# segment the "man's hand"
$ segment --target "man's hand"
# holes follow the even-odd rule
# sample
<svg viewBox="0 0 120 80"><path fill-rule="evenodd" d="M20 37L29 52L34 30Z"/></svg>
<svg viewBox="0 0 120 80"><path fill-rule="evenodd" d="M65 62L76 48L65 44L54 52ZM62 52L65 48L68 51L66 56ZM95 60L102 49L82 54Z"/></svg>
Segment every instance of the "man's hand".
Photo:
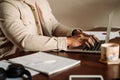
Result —
<svg viewBox="0 0 120 80"><path fill-rule="evenodd" d="M82 46L83 45L87 45L88 47L95 46L93 45L97 42L99 42L99 40L96 36L92 35L87 35L89 34L84 33L80 30L75 30L72 37L68 37L67 40L68 46L75 47Z"/></svg>

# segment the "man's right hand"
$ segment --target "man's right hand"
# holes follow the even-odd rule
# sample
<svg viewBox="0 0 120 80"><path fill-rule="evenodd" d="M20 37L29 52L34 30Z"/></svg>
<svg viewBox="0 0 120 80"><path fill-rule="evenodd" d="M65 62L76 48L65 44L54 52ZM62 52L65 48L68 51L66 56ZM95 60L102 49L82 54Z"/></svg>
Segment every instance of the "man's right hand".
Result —
<svg viewBox="0 0 120 80"><path fill-rule="evenodd" d="M99 40L96 36L87 34L82 32L79 32L79 29L78 31L74 33L77 33L70 37L67 37L67 45L72 47L76 47L84 45L87 45L88 47L95 46L93 45L97 42L99 42Z"/></svg>

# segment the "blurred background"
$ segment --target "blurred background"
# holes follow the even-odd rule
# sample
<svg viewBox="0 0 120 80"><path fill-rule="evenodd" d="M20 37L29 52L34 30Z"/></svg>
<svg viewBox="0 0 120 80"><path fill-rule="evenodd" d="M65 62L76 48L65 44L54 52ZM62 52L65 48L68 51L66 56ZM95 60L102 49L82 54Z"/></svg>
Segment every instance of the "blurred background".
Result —
<svg viewBox="0 0 120 80"><path fill-rule="evenodd" d="M112 27L116 27L120 28L120 0L48 0L52 9L53 13L58 21L67 26L72 27L79 27L83 29L84 30L88 30L95 27L106 27L108 23L108 17L111 11L113 11L112 20Z"/></svg>

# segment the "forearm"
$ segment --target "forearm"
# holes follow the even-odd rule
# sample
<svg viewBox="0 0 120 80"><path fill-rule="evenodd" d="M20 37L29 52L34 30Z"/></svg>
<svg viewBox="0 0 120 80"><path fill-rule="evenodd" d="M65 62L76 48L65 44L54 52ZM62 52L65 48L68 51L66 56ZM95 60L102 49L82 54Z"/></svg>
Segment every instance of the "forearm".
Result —
<svg viewBox="0 0 120 80"><path fill-rule="evenodd" d="M63 50L67 48L66 38L64 37L51 37L41 36L37 35L39 36L33 36L31 35L27 37L21 42L23 43L21 43L24 49L30 51L43 51L56 49L61 50Z"/></svg>

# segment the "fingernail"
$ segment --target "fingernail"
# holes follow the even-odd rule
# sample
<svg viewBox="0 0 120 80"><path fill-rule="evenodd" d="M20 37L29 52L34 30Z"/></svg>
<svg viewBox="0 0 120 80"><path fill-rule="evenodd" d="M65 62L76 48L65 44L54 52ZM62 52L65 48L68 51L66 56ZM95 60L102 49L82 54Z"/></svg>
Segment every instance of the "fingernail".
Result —
<svg viewBox="0 0 120 80"><path fill-rule="evenodd" d="M94 46L94 43L92 43L92 46Z"/></svg>

